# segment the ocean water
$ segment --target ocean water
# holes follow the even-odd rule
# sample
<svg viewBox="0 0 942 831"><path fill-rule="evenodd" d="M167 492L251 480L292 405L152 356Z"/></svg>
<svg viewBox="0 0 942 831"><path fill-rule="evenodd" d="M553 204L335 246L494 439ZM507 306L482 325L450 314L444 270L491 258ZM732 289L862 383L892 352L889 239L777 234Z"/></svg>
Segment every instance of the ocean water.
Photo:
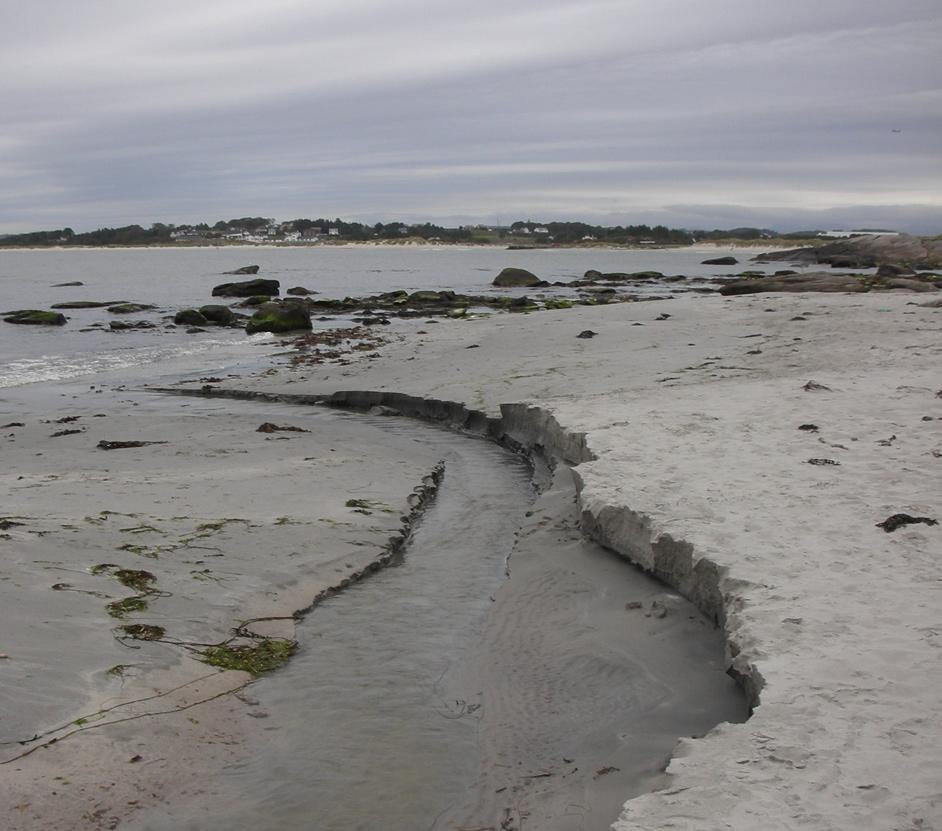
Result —
<svg viewBox="0 0 942 831"><path fill-rule="evenodd" d="M0 250L0 311L27 308L45 309L62 301L126 301L156 305L156 310L119 318L155 322L155 329L112 332L106 324L115 317L102 308L64 311L70 322L64 327L37 327L0 324L0 388L40 382L85 378L113 381L117 378L157 381L196 372L217 373L263 367L265 356L280 348L278 340L266 334L247 338L241 330L217 329L193 336L168 325L178 309L215 302L210 293L217 283L247 278L222 276L227 272L252 263L261 266L259 276L281 280L281 291L300 284L324 297L360 296L395 290L446 289L475 294L498 293L490 284L496 274L506 266L526 268L549 282L579 279L586 270L615 271L657 270L668 275L706 276L731 274L754 266L746 263L754 250L738 252L739 266L702 266L701 260L730 253L714 249L629 250L544 249L521 251L474 247L393 247L342 246L299 248L203 248ZM683 283L632 286L633 294L677 294L686 290ZM59 283L77 281L85 285L74 287L55 287ZM566 295L567 289L539 290ZM393 325L408 326L416 324L397 320Z"/></svg>

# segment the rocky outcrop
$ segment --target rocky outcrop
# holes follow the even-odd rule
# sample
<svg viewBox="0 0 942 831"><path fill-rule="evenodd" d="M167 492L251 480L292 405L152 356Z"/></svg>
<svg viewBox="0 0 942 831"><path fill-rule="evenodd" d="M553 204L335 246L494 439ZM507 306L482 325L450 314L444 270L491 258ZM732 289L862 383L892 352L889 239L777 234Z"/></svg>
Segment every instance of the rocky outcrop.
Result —
<svg viewBox="0 0 942 831"><path fill-rule="evenodd" d="M734 265L738 264L738 260L734 257L730 256L725 256L705 260L700 264L709 265Z"/></svg>
<svg viewBox="0 0 942 831"><path fill-rule="evenodd" d="M312 325L310 315L306 304L298 301L268 302L259 307L255 313L246 324L247 335L262 332L281 333L300 330L312 330Z"/></svg>
<svg viewBox="0 0 942 831"><path fill-rule="evenodd" d="M318 293L302 286L296 286L287 289L285 293L288 295L297 296L308 296Z"/></svg>
<svg viewBox="0 0 942 831"><path fill-rule="evenodd" d="M234 270L222 273L229 275L253 275L258 273L260 269L259 265L247 265Z"/></svg>
<svg viewBox="0 0 942 831"><path fill-rule="evenodd" d="M534 287L548 285L534 274L524 269L509 267L503 269L495 278L492 285L500 287Z"/></svg>
<svg viewBox="0 0 942 831"><path fill-rule="evenodd" d="M264 279L255 279L246 281L226 283L218 285L212 289L212 296L239 297L244 298L263 295L268 297L277 296L280 290L280 282L276 280Z"/></svg>
<svg viewBox="0 0 942 831"><path fill-rule="evenodd" d="M5 322L14 324L31 325L60 326L64 325L67 321L66 317L61 313L50 311L25 309L27 310L17 310L6 313L3 318Z"/></svg>
<svg viewBox="0 0 942 831"><path fill-rule="evenodd" d="M939 289L931 279L907 278L900 277L882 278L876 275L836 274L832 272L810 272L796 274L745 278L726 283L718 291L723 295L734 295L771 292L866 292L872 290L906 289L914 291L935 291Z"/></svg>
<svg viewBox="0 0 942 831"><path fill-rule="evenodd" d="M754 259L759 262L787 261L814 264L825 264L835 268L867 268L887 264L901 265L916 269L942 268L942 237L921 237L903 234L856 237L825 244L818 247L795 249L762 253Z"/></svg>

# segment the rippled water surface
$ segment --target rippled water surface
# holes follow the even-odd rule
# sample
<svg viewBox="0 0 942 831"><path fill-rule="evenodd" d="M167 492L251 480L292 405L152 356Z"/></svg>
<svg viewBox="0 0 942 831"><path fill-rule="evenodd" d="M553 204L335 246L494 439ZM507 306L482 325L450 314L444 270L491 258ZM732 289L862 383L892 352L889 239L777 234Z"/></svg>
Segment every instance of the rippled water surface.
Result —
<svg viewBox="0 0 942 831"><path fill-rule="evenodd" d="M447 470L439 495L420 523L401 563L359 583L314 609L300 629L301 651L285 669L250 688L270 727L264 745L254 749L248 761L224 772L219 793L208 802L173 808L165 815L148 817L141 827L148 829L375 829L409 831L426 827L462 793L477 772L475 701L457 698L449 675L477 639L491 604L491 595L502 582L515 531L532 497L528 469L521 460L488 443L426 429L427 440L441 442Z"/></svg>

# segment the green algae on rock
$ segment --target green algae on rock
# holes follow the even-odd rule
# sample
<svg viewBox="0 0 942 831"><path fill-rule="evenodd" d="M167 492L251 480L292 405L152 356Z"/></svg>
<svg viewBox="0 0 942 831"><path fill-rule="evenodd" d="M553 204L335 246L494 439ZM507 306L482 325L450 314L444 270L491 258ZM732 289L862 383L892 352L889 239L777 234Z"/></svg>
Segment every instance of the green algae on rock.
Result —
<svg viewBox="0 0 942 831"><path fill-rule="evenodd" d="M257 309L246 325L246 334L252 334L262 332L280 333L301 330L312 330L312 325L309 312L305 304L295 301L265 303Z"/></svg>
<svg viewBox="0 0 942 831"><path fill-rule="evenodd" d="M65 316L59 312L40 310L24 309L26 310L18 310L7 313L3 318L5 322L14 324L31 325L62 326L68 321Z"/></svg>

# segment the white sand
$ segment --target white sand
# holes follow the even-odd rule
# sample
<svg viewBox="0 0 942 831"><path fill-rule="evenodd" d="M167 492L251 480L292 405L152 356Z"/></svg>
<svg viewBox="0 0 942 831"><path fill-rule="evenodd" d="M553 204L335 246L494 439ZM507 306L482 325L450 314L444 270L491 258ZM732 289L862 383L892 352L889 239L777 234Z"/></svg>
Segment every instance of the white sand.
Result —
<svg viewBox="0 0 942 831"><path fill-rule="evenodd" d="M537 408L519 418L523 433L579 458L582 441L596 459L578 465L585 528L631 559L664 575L725 622L732 662L759 700L753 717L744 725L722 725L700 740L681 740L669 769L670 787L628 802L616 829L926 829L942 827L942 671L939 661L942 526L910 525L889 534L874 525L897 512L942 518L942 375L942 310L915 306L924 298L902 293L863 295L762 295L736 299L694 298L425 326L429 334L384 348L383 361L314 373L291 373L255 385L288 393L384 390L455 401L496 414L500 404L524 402ZM588 327L600 334L591 340L574 337ZM811 458L834 460L840 465L809 465ZM817 434L796 429L807 422L819 425ZM831 389L805 391L809 379Z"/></svg>

